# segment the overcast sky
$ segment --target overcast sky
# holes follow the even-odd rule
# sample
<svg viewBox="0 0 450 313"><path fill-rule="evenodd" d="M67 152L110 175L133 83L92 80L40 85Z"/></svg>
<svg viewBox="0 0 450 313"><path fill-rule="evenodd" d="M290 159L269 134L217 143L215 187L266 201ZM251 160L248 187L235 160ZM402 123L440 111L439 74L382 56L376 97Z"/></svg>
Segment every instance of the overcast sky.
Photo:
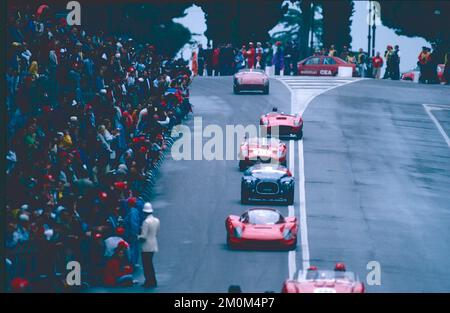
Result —
<svg viewBox="0 0 450 313"><path fill-rule="evenodd" d="M378 25L376 31L376 51L383 53L387 45L390 44L393 46L397 44L400 46L401 56L401 72L416 67L417 57L423 45L430 46L423 38L413 38L396 35L394 31L382 25ZM352 40L352 47L354 51L360 48L367 50L367 44L368 26L367 22L368 6L368 1L355 1L355 12L352 19L353 20L351 32ZM204 13L199 6L194 5L186 10L187 15L182 18L174 19L174 21L182 24L189 29L193 34L193 40L202 43L205 47L208 39L203 35L206 30L206 26ZM185 59L189 59L192 50L190 45L186 45L181 54ZM383 14L383 10L381 6L381 14Z"/></svg>

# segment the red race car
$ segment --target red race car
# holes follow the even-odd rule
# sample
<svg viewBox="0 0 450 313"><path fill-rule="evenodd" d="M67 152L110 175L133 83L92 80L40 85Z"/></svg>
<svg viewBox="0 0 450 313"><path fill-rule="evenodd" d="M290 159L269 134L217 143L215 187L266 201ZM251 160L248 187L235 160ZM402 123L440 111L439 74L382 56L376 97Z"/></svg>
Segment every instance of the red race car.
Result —
<svg viewBox="0 0 450 313"><path fill-rule="evenodd" d="M337 263L335 267L334 271L326 270L319 270L314 265L305 271L300 271L297 280L286 280L283 285L282 289L282 293L364 293L365 289L364 285L353 272L346 271L345 265L342 263Z"/></svg>
<svg viewBox="0 0 450 313"><path fill-rule="evenodd" d="M409 71L403 73L401 77L402 80L409 81L418 82L420 77L420 69L417 65L417 67ZM444 77L445 64L441 64L437 65L437 75L440 83L445 83L446 81Z"/></svg>
<svg viewBox="0 0 450 313"><path fill-rule="evenodd" d="M286 161L287 149L286 144L279 140L275 138L255 137L256 138L245 139L245 141L241 144L239 154L239 168L241 171L244 170L250 166L260 162L265 163L278 163L286 167Z"/></svg>
<svg viewBox="0 0 450 313"><path fill-rule="evenodd" d="M235 249L295 249L297 244L297 233L298 229L296 217L283 217L280 212L274 209L264 208L254 208L247 211L240 216L231 215L227 218L225 223L227 234L227 243L230 248Z"/></svg>
<svg viewBox="0 0 450 313"><path fill-rule="evenodd" d="M233 78L233 93L238 94L244 90L261 90L265 94L269 94L269 78L265 72L261 70L257 69L242 69L235 74Z"/></svg>
<svg viewBox="0 0 450 313"><path fill-rule="evenodd" d="M298 75L319 76L336 76L338 72L338 67L351 67L352 69L353 76L357 76L356 65L354 64L348 63L338 57L330 56L319 55L317 56L311 56L299 62L298 63Z"/></svg>
<svg viewBox="0 0 450 313"><path fill-rule="evenodd" d="M260 123L261 127L265 128L267 135L275 137L285 138L292 138L301 139L303 135L303 121L301 116L299 115L286 114L282 112L280 114L277 109L278 108L274 108L273 111L264 115L260 119Z"/></svg>

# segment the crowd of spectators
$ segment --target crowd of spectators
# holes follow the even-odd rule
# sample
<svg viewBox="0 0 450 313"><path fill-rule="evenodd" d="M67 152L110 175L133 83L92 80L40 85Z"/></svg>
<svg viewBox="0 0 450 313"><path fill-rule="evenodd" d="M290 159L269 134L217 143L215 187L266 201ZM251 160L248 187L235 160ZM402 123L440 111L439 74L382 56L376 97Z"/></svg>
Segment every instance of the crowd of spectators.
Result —
<svg viewBox="0 0 450 313"><path fill-rule="evenodd" d="M138 266L137 236L142 218L143 199L141 194L146 186L146 175L158 162L168 146L171 129L182 122L192 110L189 100L189 86L192 74L185 61L161 56L156 45L139 43L130 38L120 38L100 32L91 35L80 26L68 26L64 19L58 19L45 7L39 10L13 9L8 12L7 37L7 100L8 122L6 224L7 277L11 291L29 290L36 291L65 290L68 261L79 261L84 284L116 285L118 275L124 277L123 284L131 284L128 278Z"/></svg>
<svg viewBox="0 0 450 313"><path fill-rule="evenodd" d="M297 75L297 63L299 56L299 50L295 42L291 41L287 41L283 44L280 40L273 44L267 41L264 45L260 42L250 42L239 47L235 47L231 44L220 44L213 47L210 44L205 50L200 43L197 50L193 50L191 59L193 75L223 76L232 75L241 69L246 68L251 68L264 70L267 67L273 67L274 75L280 75L283 71L285 75Z"/></svg>

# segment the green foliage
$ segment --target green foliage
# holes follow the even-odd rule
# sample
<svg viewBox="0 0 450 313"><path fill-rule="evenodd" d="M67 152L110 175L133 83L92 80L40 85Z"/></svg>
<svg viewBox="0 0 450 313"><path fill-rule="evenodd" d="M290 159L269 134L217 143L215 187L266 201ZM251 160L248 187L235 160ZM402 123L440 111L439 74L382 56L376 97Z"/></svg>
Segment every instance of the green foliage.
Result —
<svg viewBox="0 0 450 313"><path fill-rule="evenodd" d="M227 0L219 0L213 1L199 0L195 3L200 5L206 14L207 30L205 35L215 43L230 43L237 45L251 41L266 41L270 39L268 32L283 16L286 10L281 8L282 0L261 0L257 1Z"/></svg>
<svg viewBox="0 0 450 313"><path fill-rule="evenodd" d="M351 47L352 38L350 34L352 21L351 18L354 12L354 2L350 0L334 1L336 0L321 0L317 2L322 6L323 22L323 36L322 34L323 45L328 48L330 45L334 44L339 51L344 45Z"/></svg>
<svg viewBox="0 0 450 313"><path fill-rule="evenodd" d="M191 36L190 31L179 23L175 23L171 20L176 17L183 17L185 9L189 7L192 3L188 2L165 2L153 0L149 0L144 3L119 3L107 6L97 3L88 2L82 3L83 9L87 14L83 17L83 26L94 31L102 30L110 34L125 34L130 36L140 42L149 42L154 43L161 52L173 56L186 43L190 40Z"/></svg>
<svg viewBox="0 0 450 313"><path fill-rule="evenodd" d="M450 17L450 2L441 0L413 1L392 1L380 0L381 12L381 19L383 24L388 27L393 28L398 35L413 36L420 36L431 42L442 43L450 43L450 29L449 25Z"/></svg>

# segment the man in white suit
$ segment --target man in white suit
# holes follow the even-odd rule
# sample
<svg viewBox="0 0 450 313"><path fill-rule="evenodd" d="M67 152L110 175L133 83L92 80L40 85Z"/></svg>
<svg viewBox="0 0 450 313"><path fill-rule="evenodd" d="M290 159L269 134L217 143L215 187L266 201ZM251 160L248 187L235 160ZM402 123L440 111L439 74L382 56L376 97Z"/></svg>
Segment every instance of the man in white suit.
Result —
<svg viewBox="0 0 450 313"><path fill-rule="evenodd" d="M153 288L157 286L157 283L153 263L153 259L154 253L158 251L157 235L160 227L160 223L159 219L153 216L153 209L151 203L148 202L144 204L143 213L147 215L143 222L141 228L141 233L138 237L141 242L141 253L145 282L143 285L144 288Z"/></svg>

